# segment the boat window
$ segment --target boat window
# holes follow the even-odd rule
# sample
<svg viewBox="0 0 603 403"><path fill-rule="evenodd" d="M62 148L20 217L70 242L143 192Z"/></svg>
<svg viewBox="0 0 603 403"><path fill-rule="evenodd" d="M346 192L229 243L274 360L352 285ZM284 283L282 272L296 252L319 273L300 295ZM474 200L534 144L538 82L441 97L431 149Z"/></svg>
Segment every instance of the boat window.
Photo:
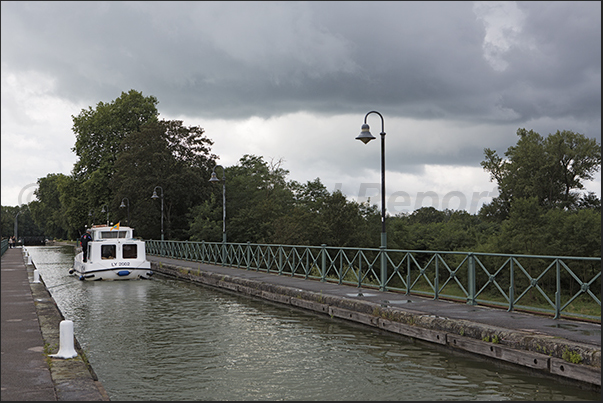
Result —
<svg viewBox="0 0 603 403"><path fill-rule="evenodd" d="M126 238L127 231L104 231L102 232L101 233L101 238L104 239L124 238Z"/></svg>
<svg viewBox="0 0 603 403"><path fill-rule="evenodd" d="M116 245L102 245L101 248L101 255L102 259L115 259L116 255Z"/></svg>
<svg viewBox="0 0 603 403"><path fill-rule="evenodd" d="M135 244L124 244L123 247L123 258L126 259L136 259L137 257L137 245Z"/></svg>

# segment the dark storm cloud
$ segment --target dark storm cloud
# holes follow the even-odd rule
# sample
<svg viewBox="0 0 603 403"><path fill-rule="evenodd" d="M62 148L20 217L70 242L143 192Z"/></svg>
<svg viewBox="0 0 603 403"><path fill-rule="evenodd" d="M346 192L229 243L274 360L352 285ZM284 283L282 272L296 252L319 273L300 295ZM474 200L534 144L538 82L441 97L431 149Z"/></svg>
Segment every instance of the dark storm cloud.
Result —
<svg viewBox="0 0 603 403"><path fill-rule="evenodd" d="M159 97L161 111L170 114L200 114L214 118L245 118L253 115L265 117L303 110L333 114L363 111L370 105L379 105L387 114L425 119L449 118L499 122L512 121L521 122L549 115L600 119L600 34L600 3L517 3L526 16L516 42L527 46L511 46L503 56L509 67L503 71L493 70L484 57L485 22L477 17L471 2L166 2L135 3L125 2L18 3L3 4L2 23L11 34L2 37L2 57L12 69L38 69L41 65L57 79L56 93L73 100L112 100L121 92L133 88ZM513 112L512 116L492 113L498 108Z"/></svg>

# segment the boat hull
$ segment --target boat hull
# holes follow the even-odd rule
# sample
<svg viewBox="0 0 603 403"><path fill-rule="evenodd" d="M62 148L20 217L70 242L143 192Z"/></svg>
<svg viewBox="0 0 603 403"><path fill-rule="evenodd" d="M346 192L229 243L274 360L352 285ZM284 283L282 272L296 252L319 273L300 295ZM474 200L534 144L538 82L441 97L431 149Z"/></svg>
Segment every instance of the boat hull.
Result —
<svg viewBox="0 0 603 403"><path fill-rule="evenodd" d="M149 279L153 273L149 262L145 260L138 260L125 262L121 261L115 262L108 261L92 262L83 262L83 253L79 252L74 259L74 267L68 272L83 281L116 280Z"/></svg>

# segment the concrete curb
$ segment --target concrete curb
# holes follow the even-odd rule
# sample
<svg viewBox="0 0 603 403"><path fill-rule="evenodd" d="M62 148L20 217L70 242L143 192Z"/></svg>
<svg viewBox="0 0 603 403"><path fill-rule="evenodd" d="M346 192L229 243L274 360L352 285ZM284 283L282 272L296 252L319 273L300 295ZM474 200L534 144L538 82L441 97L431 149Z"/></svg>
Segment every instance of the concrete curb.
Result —
<svg viewBox="0 0 603 403"><path fill-rule="evenodd" d="M452 319L425 314L404 308L325 294L244 278L215 273L166 263L152 261L152 269L157 273L195 283L199 283L242 294L293 306L378 328L409 337L437 344L532 369L548 375L561 377L582 383L589 388L601 389L601 351L600 347L546 335L542 335L497 327L460 319ZM573 364L563 359L563 355L568 353L579 354L583 361L579 364Z"/></svg>
<svg viewBox="0 0 603 403"><path fill-rule="evenodd" d="M58 401L110 401L108 395L86 358L83 350L75 337L74 344L78 356L71 359L48 358L48 354L53 354L58 351L60 340L60 322L65 319L63 315L48 290L42 278L40 278L40 283L33 283L33 270L35 270L35 261L33 265L27 265L31 291L45 345L45 353L54 385Z"/></svg>

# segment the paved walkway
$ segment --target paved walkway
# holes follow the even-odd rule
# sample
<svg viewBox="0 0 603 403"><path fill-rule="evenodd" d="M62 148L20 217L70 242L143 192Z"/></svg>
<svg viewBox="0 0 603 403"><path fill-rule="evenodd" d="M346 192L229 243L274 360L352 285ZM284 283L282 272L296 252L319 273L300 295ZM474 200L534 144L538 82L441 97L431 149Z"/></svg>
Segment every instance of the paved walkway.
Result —
<svg viewBox="0 0 603 403"><path fill-rule="evenodd" d="M56 401L57 399L49 368L45 361L44 350L44 343L29 283L28 273L24 266L22 248L7 249L1 260L1 400L23 400Z"/></svg>
<svg viewBox="0 0 603 403"><path fill-rule="evenodd" d="M92 401L109 400L103 388L94 378L80 356L66 360L53 358L51 368L46 361L45 344L51 355L58 352L60 328L59 324L63 318L47 290L42 280L40 284L32 284L34 266L25 264L22 248L7 249L1 260L1 401Z"/></svg>

